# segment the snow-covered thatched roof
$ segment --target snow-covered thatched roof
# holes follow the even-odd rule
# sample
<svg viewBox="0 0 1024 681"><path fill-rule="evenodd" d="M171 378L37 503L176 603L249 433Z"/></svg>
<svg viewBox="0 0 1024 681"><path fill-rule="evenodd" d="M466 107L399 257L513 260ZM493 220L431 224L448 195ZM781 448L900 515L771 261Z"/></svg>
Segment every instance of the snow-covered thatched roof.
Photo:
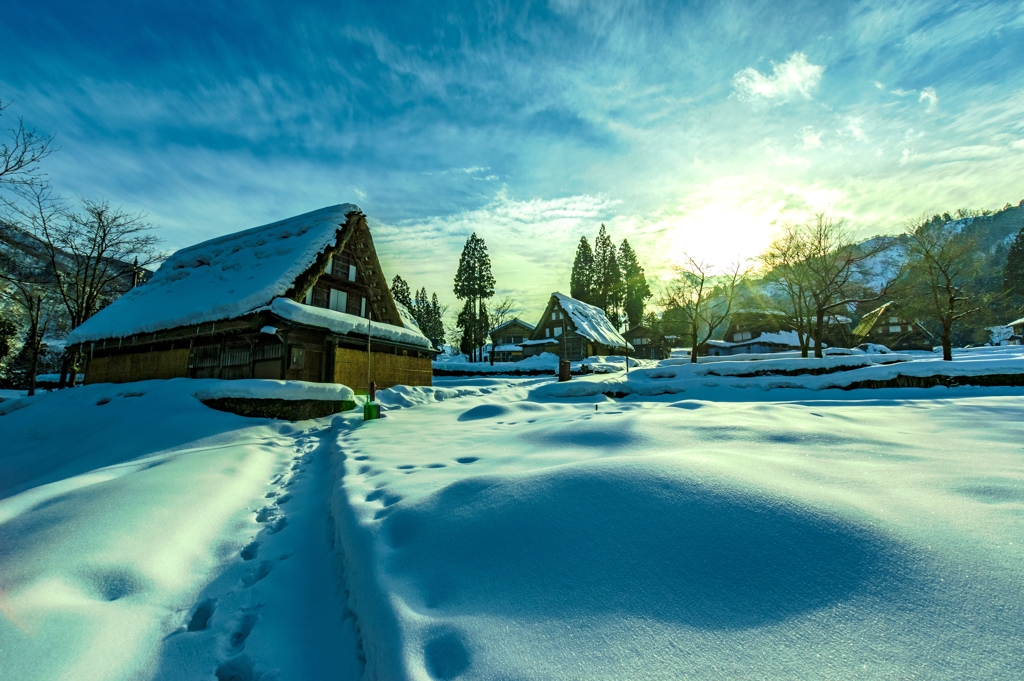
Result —
<svg viewBox="0 0 1024 681"><path fill-rule="evenodd" d="M594 342L613 348L627 348L632 349L632 347L615 328L601 309L555 291L552 296L557 299L560 306L569 316L577 333Z"/></svg>
<svg viewBox="0 0 1024 681"><path fill-rule="evenodd" d="M69 343L121 337L234 318L265 307L292 287L297 277L312 266L321 252L335 243L339 229L346 223L348 213L360 210L355 204L342 204L328 207L270 224L223 236L177 251L160 268L147 284L133 289L70 333Z"/></svg>
<svg viewBox="0 0 1024 681"><path fill-rule="evenodd" d="M799 334L793 330L788 331L770 332L763 332L759 336L739 342L730 342L722 340L711 340L707 341L708 345L727 348L734 347L741 347L759 344L767 344L787 346L795 348L800 348ZM814 348L814 342L813 338L808 338L808 346Z"/></svg>

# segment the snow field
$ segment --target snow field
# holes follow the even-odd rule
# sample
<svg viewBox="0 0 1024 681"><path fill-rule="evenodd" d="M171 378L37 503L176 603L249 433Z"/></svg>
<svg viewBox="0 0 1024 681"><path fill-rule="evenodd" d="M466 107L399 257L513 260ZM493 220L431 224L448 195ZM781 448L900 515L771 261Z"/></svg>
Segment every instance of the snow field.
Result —
<svg viewBox="0 0 1024 681"><path fill-rule="evenodd" d="M334 460L344 474L332 504L346 555L352 610L362 630L367 678L411 679L576 678L1009 678L1024 673L1018 650L1024 641L1024 552L1024 463L1022 457L1024 396L1020 389L984 393L971 389L837 391L823 399L712 402L672 397L612 401L602 396L554 400L540 396L551 379L499 383L452 398L441 389L420 391L414 409L388 408L387 418L338 433Z"/></svg>

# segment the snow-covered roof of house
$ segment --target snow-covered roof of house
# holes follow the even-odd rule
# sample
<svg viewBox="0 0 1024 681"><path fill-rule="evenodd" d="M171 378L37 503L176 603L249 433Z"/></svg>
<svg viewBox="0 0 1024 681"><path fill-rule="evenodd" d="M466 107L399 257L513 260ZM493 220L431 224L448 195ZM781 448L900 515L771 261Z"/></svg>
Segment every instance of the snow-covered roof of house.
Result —
<svg viewBox="0 0 1024 681"><path fill-rule="evenodd" d="M765 332L756 337L747 340L736 342L731 342L720 340L709 340L706 344L718 347L740 347L754 345L761 343L787 346L796 348L800 347L798 332L792 331L770 332ZM814 348L814 343L813 338L808 338L808 346Z"/></svg>
<svg viewBox="0 0 1024 681"><path fill-rule="evenodd" d="M335 243L338 231L346 222L348 214L360 209L352 203L328 207L266 225L212 239L180 250L167 259L147 284L133 289L75 329L69 336L70 343L121 337L234 318L265 307L292 287L297 277L311 267L325 248Z"/></svg>
<svg viewBox="0 0 1024 681"><path fill-rule="evenodd" d="M522 346L515 344L500 344L494 348L494 351L499 352L513 352L522 350Z"/></svg>
<svg viewBox="0 0 1024 681"><path fill-rule="evenodd" d="M365 318L324 308L315 307L279 297L274 299L267 308L277 316L290 321L315 327L328 329L340 334L354 333L364 337L368 334L373 338L407 344L433 350L431 342L422 333L418 327L405 328L373 321L369 321Z"/></svg>
<svg viewBox="0 0 1024 681"><path fill-rule="evenodd" d="M1024 325L1024 318L1021 318L1014 321L1008 322L1005 326L1016 327L1014 326Z"/></svg>
<svg viewBox="0 0 1024 681"><path fill-rule="evenodd" d="M576 332L594 342L614 348L633 348L614 327L601 309L557 292L551 293L558 301L562 309L568 314L574 325Z"/></svg>
<svg viewBox="0 0 1024 681"><path fill-rule="evenodd" d="M493 333L505 328L514 323L518 323L528 329L532 331L536 327L522 320L517 317L515 317L491 329L488 333Z"/></svg>
<svg viewBox="0 0 1024 681"><path fill-rule="evenodd" d="M531 345L542 345L557 344L561 341L557 338L543 338L541 339L527 340L523 341L520 345L524 346Z"/></svg>
<svg viewBox="0 0 1024 681"><path fill-rule="evenodd" d="M412 330L425 336L422 331L411 310L403 303L396 300L395 303L399 313L403 326L408 329Z"/></svg>

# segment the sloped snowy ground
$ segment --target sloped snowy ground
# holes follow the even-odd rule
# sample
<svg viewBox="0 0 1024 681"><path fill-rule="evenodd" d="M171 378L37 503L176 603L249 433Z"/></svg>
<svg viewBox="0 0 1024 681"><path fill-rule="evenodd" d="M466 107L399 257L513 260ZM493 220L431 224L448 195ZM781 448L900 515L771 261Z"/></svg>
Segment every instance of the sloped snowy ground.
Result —
<svg viewBox="0 0 1024 681"><path fill-rule="evenodd" d="M439 388L404 389L383 420L338 433L335 456L345 475L332 503L347 554L346 570L367 659L367 678L453 679L648 678L1012 678L1024 675L1024 551L1024 389L948 388L840 391L708 389L704 397L732 395L727 402L664 396L613 401L602 396L562 399L538 397L554 385L547 378Z"/></svg>
<svg viewBox="0 0 1024 681"><path fill-rule="evenodd" d="M218 382L177 380L118 385L95 385L38 396L0 420L0 679L190 679L356 678L360 667L355 633L346 611L326 501L330 484L329 419L295 424L242 417L205 408L192 394L198 390L218 394Z"/></svg>

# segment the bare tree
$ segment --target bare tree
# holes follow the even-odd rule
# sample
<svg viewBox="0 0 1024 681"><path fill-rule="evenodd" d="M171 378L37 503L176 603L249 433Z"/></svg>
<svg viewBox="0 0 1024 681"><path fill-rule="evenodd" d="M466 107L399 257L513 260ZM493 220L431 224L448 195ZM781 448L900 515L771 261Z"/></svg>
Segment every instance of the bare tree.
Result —
<svg viewBox="0 0 1024 681"><path fill-rule="evenodd" d="M977 272L976 239L958 230L951 229L941 220L927 219L923 217L907 225L908 244L907 275L910 308L932 317L940 327L940 335L944 361L952 361L952 335L954 326L962 319L980 309L980 296L970 292L970 285Z"/></svg>
<svg viewBox="0 0 1024 681"><path fill-rule="evenodd" d="M738 262L727 273L716 275L712 265L704 261L699 261L687 255L683 264L674 267L676 275L666 288L661 304L668 309L674 308L681 314L686 331L691 343L691 363L697 363L699 349L704 346L721 324L729 317L736 296L737 288L742 276L741 266Z"/></svg>
<svg viewBox="0 0 1024 681"><path fill-rule="evenodd" d="M791 225L787 225L782 236L774 240L760 257L761 264L765 271L764 280L773 290L769 292L780 294L785 299L780 306L774 296L769 296L769 300L761 302L774 313L779 313L797 333L802 357L807 357L811 339L811 312L815 307L811 292L813 285L809 270L805 265L808 255L807 243L801 236L800 231Z"/></svg>
<svg viewBox="0 0 1024 681"><path fill-rule="evenodd" d="M18 118L16 127L10 129L9 141L0 142L0 185L21 186L35 184L41 181L38 164L52 152L52 138L38 133L33 129L25 129L23 118ZM8 106L0 99L0 117Z"/></svg>
<svg viewBox="0 0 1024 681"><path fill-rule="evenodd" d="M132 213L110 206L109 202L81 199L81 210L70 209L60 197L54 196L50 187L43 182L17 188L15 200L4 200L8 220L38 238L53 284L55 295L66 310L70 329L76 328L93 315L105 304L120 296L138 281L139 273L162 257L155 249L159 241L143 213ZM77 353L69 348L61 374L63 386L66 371L70 370L72 386L77 372Z"/></svg>
<svg viewBox="0 0 1024 681"><path fill-rule="evenodd" d="M878 290L873 290L864 282L865 267L891 247L888 240L877 240L863 244L857 244L842 220L835 220L826 213L817 213L814 218L794 231L806 252L801 267L806 268L810 288L808 292L812 301L813 325L811 331L816 359L824 356L822 343L825 318L850 305L877 300L886 294L890 281L883 282Z"/></svg>
<svg viewBox="0 0 1024 681"><path fill-rule="evenodd" d="M505 295L495 303L493 307L489 311L493 329L514 318L520 311L520 307L510 295Z"/></svg>

